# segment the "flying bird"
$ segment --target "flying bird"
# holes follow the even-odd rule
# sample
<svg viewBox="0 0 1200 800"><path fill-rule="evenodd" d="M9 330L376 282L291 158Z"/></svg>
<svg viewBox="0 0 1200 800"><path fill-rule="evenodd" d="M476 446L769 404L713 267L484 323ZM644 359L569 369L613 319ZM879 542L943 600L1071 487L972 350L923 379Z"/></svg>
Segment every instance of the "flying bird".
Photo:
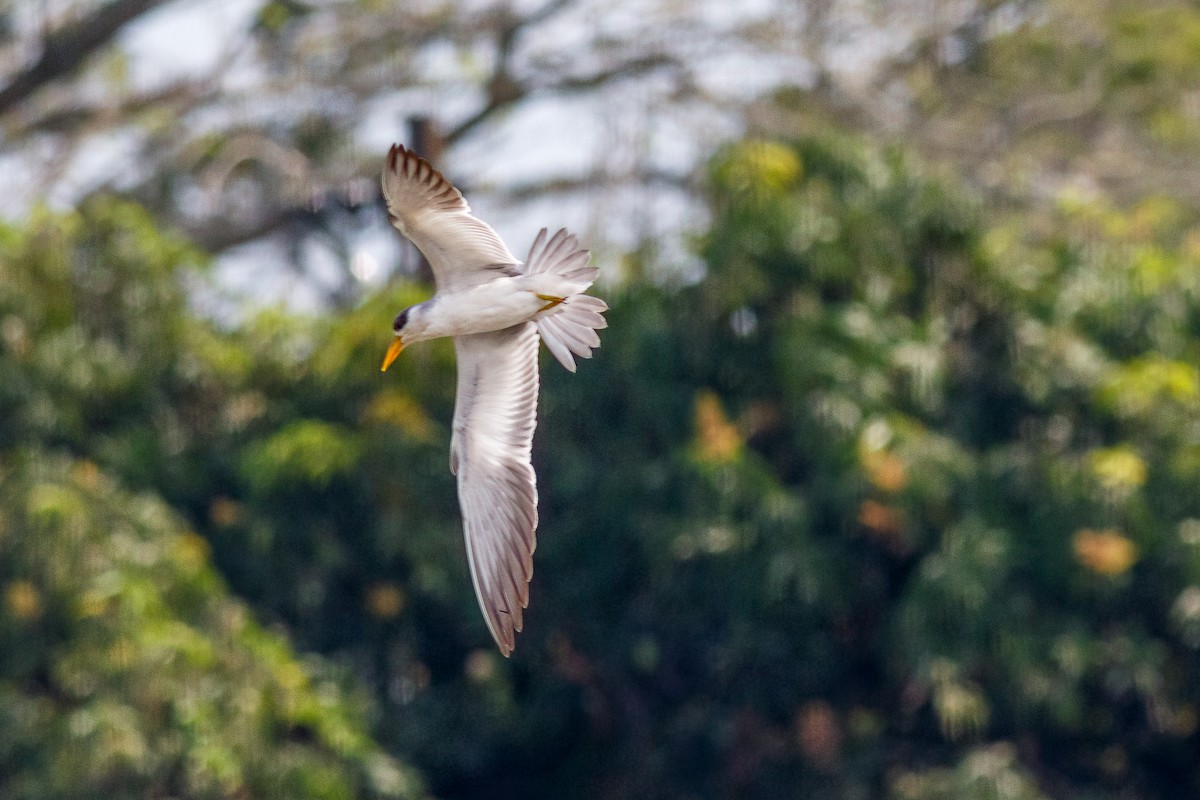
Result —
<svg viewBox="0 0 1200 800"><path fill-rule="evenodd" d="M537 523L537 490L531 455L539 386L539 340L568 371L576 371L574 356L588 358L600 342L596 331L606 327L604 301L585 294L599 272L589 264L589 251L579 249L577 238L562 228L551 237L543 227L534 241L523 265L490 226L473 216L463 194L426 160L401 145L392 145L381 181L391 223L425 255L436 281L434 298L401 311L393 323L394 336L380 369L385 371L407 345L448 335L454 338L458 367L457 388L450 449L450 470L457 478L467 556L474 589L489 630L504 656L510 656L527 606Z"/></svg>

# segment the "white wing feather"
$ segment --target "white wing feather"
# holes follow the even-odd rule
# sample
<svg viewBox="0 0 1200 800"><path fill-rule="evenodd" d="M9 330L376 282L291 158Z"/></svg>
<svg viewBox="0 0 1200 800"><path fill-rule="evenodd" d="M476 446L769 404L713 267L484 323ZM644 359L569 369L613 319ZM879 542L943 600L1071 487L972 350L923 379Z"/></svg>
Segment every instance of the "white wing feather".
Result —
<svg viewBox="0 0 1200 800"><path fill-rule="evenodd" d="M538 361L539 338L534 323L526 323L500 331L456 337L458 381L451 448L451 470L457 475L468 561L478 600L488 627L504 656L510 655L523 624L523 610L527 605L537 522L537 495L534 471L530 463L539 386Z"/></svg>
<svg viewBox="0 0 1200 800"><path fill-rule="evenodd" d="M382 188L391 222L420 249L430 264L439 290L451 292L476 286L501 276L518 274L519 262L492 228L471 214L470 207L459 190L425 159L399 145L392 145L382 179Z"/></svg>

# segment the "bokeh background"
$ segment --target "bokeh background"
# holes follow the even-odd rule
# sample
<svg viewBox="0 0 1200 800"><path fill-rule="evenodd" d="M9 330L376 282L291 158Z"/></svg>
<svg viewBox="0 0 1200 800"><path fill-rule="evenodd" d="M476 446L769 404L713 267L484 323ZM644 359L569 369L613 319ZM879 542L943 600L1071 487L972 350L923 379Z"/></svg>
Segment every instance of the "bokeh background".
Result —
<svg viewBox="0 0 1200 800"><path fill-rule="evenodd" d="M6 799L829 798L836 800L1143 800L1200 795L1200 5L1182 0L712 0L416 0L11 0L0 7L0 795ZM593 249L612 323L595 358L571 376L547 358L534 461L541 477L541 526L527 627L509 661L492 647L469 584L447 454L455 369L447 342L412 347L386 376L377 370L395 312L431 293L417 256L386 224L376 180L389 143L403 140L434 158L521 255L539 226L571 225Z"/></svg>

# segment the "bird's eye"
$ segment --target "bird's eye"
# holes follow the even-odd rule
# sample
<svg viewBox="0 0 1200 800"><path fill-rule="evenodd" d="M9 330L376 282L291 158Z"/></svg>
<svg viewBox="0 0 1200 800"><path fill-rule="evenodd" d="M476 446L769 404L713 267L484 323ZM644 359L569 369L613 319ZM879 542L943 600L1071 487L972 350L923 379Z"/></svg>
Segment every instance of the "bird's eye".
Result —
<svg viewBox="0 0 1200 800"><path fill-rule="evenodd" d="M394 320L393 327L394 332L398 333L403 329L407 322L408 318L408 308L399 314Z"/></svg>

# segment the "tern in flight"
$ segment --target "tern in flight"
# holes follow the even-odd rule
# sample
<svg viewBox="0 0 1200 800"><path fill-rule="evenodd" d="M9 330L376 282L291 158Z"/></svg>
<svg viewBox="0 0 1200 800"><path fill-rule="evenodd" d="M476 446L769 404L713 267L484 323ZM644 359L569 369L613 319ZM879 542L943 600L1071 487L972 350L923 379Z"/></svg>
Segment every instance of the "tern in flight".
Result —
<svg viewBox="0 0 1200 800"><path fill-rule="evenodd" d="M391 222L421 250L431 267L437 287L432 299L403 310L393 321L394 338L382 363L385 371L405 347L422 340L453 336L458 366L457 390L450 449L450 472L456 476L470 573L484 620L504 656L511 655L527 604L537 523L537 492L531 456L539 386L538 352L540 340L566 369L575 372L574 355L587 358L600 341L596 331L607 326L602 314L608 307L602 300L584 294L598 274L574 236L563 229L548 237L545 228L535 238L525 265L518 260L490 226L473 216L463 195L426 160L400 145L391 147L381 183Z"/></svg>

